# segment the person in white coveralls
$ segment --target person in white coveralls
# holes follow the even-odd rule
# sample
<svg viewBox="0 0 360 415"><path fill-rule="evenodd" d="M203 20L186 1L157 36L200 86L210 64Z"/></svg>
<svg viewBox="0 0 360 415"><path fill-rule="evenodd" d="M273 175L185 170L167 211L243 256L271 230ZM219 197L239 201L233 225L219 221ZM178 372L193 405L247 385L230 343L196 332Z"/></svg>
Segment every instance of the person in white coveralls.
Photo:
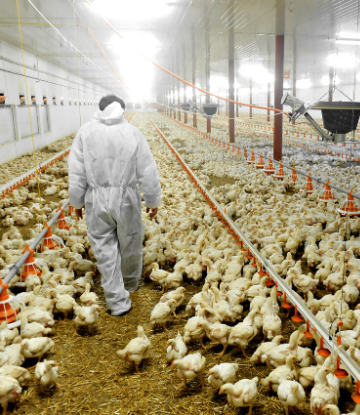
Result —
<svg viewBox="0 0 360 415"><path fill-rule="evenodd" d="M73 142L68 160L70 205L75 206L77 218L82 218L82 208L85 207L89 240L100 271L107 305L113 315L123 315L131 309L129 294L137 289L142 271L142 245L145 227L141 219L141 204L140 187L150 217L156 216L161 197L161 189L156 164L144 135L124 118L125 102L113 94L102 98L93 119L80 128Z"/></svg>

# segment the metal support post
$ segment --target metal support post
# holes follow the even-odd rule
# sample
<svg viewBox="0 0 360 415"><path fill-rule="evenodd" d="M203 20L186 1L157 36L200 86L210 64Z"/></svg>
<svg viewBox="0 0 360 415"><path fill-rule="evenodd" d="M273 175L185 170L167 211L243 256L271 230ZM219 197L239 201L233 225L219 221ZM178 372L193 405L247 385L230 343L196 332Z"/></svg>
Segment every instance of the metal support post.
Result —
<svg viewBox="0 0 360 415"><path fill-rule="evenodd" d="M252 95L252 78L250 78L250 103L249 112L249 116L251 119L253 114L252 110L253 110L251 105L253 104Z"/></svg>
<svg viewBox="0 0 360 415"><path fill-rule="evenodd" d="M210 91L210 50L209 29L209 21L207 17L206 26L206 31L205 35L206 39L205 38L206 48L206 65L205 69L206 73L206 91ZM211 135L211 118L207 118L207 133ZM210 103L210 97L207 93L206 96L206 103Z"/></svg>
<svg viewBox="0 0 360 415"><path fill-rule="evenodd" d="M283 93L283 85L284 63L284 35L276 35L275 40L275 76L274 99L274 108L282 110L281 100ZM274 159L278 161L282 159L282 128L283 118L282 113L277 113L274 117L274 136L273 155Z"/></svg>
<svg viewBox="0 0 360 415"><path fill-rule="evenodd" d="M192 38L192 84L196 86L196 63L195 44L195 34L193 29ZM193 111L193 128L197 128L196 108ZM192 91L193 92L192 99L195 104L196 104L196 90L194 87Z"/></svg>
<svg viewBox="0 0 360 415"><path fill-rule="evenodd" d="M228 55L229 53L228 60L228 82L229 96L228 94L230 100L234 100L234 88L235 74L234 51L234 30L233 25L230 26L228 37L229 35ZM235 125L234 114L235 116L234 107L234 103L230 102L228 103L229 115L229 142L234 144L235 140ZM233 6L231 4L230 9L230 13L231 15Z"/></svg>

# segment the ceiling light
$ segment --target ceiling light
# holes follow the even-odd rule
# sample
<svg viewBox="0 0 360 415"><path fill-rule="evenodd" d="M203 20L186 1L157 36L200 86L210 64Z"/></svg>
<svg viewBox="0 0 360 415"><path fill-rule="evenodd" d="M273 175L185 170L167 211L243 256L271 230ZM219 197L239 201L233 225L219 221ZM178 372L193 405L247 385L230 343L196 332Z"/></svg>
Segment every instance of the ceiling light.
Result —
<svg viewBox="0 0 360 415"><path fill-rule="evenodd" d="M337 54L335 53L329 55L326 62L329 66L346 69L347 68L352 68L356 66L358 62L358 61L355 56L355 55L347 53L341 53Z"/></svg>
<svg viewBox="0 0 360 415"><path fill-rule="evenodd" d="M272 83L274 80L274 76L270 73L268 72L266 68L259 64L246 63L242 65L241 66L239 72L241 75L247 78L251 78L255 83L265 84L266 83Z"/></svg>
<svg viewBox="0 0 360 415"><path fill-rule="evenodd" d="M329 86L330 84L330 79L329 75L324 75L321 79L321 84L325 86ZM334 77L335 79L335 84L339 84L340 82L340 80L336 74ZM334 80L332 81L333 83L334 81Z"/></svg>
<svg viewBox="0 0 360 415"><path fill-rule="evenodd" d="M299 89L307 89L311 88L312 84L312 83L310 79L301 79L296 81L296 88Z"/></svg>
<svg viewBox="0 0 360 415"><path fill-rule="evenodd" d="M338 39L335 41L337 44L350 45L358 45L360 44L360 40L356 39L349 39L343 38L345 39Z"/></svg>
<svg viewBox="0 0 360 415"><path fill-rule="evenodd" d="M121 21L127 21L150 20L162 17L169 13L171 9L168 4L168 0L99 0L95 0L92 4L94 9L101 14L105 16L114 18Z"/></svg>

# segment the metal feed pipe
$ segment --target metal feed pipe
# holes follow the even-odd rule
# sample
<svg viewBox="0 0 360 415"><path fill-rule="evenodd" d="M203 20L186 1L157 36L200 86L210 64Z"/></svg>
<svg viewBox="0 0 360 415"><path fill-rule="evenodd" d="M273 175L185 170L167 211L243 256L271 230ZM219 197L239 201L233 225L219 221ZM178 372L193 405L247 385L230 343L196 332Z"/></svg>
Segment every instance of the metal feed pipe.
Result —
<svg viewBox="0 0 360 415"><path fill-rule="evenodd" d="M149 117L150 121L178 160L190 177L191 177L198 189L209 202L213 205L215 210L223 217L234 234L247 246L249 250L256 258L257 262L262 264L263 267L277 284L283 293L286 293L287 299L297 306L298 312L316 329L318 334L323 338L325 344L340 357L343 366L355 380L360 381L360 369L358 365L345 350L334 343L333 338L330 334L308 308L301 297L291 289L277 273L270 262L261 255L248 238L236 227L231 218L227 215L219 204L201 183L195 174L185 162L180 155L169 142L161 131Z"/></svg>
<svg viewBox="0 0 360 415"><path fill-rule="evenodd" d="M19 273L21 267L25 262L29 258L30 252L26 251L14 266L10 267L10 271L7 275L3 280L7 285L11 281L13 277ZM40 233L29 246L30 250L34 250L40 242L44 237L48 231L48 227L45 226L43 230ZM48 223L49 227L50 227L54 224L61 214L63 210L67 207L69 203L69 199L64 203L54 216ZM0 285L0 295L3 289Z"/></svg>
<svg viewBox="0 0 360 415"><path fill-rule="evenodd" d="M241 149L241 148L238 144L232 143L226 143L220 140L214 139L216 138L211 137L212 140L217 143L222 144L230 145L237 149ZM336 186L329 183L328 185L332 188L345 194L349 194L349 191ZM180 125L185 128L189 128L193 130L199 134L208 135L205 133L200 132L200 130L196 131L197 130L192 127L183 125L177 121L170 118L169 119L172 121L174 121ZM315 181L325 185L326 183L325 181L314 176L309 176L311 179ZM294 169L296 172L308 178L308 174L302 170ZM263 155L263 158L269 160L271 158L271 160L276 163L279 164L280 162L269 157ZM287 168L287 169L291 170L294 168L286 164L282 163L283 167ZM360 195L352 193L352 195L355 198L360 200ZM256 151L252 150L255 154L259 155L260 153ZM165 115L161 114L167 118ZM228 150L230 150L229 147Z"/></svg>
<svg viewBox="0 0 360 415"><path fill-rule="evenodd" d="M17 188L23 185L31 179L31 178L36 176L36 168L33 168L25 173L13 179L4 185L0 186L0 199L5 197L11 192ZM64 150L43 162L39 164L38 168L38 172L42 172L52 165L56 162L68 155L71 147L69 147L65 150Z"/></svg>

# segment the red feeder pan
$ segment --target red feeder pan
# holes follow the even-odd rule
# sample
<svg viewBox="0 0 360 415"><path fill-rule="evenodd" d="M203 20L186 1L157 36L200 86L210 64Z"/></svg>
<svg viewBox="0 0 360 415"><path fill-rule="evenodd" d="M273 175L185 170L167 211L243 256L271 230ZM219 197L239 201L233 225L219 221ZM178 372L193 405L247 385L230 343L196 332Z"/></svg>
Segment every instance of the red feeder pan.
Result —
<svg viewBox="0 0 360 415"><path fill-rule="evenodd" d="M318 350L318 354L323 357L328 357L331 353L329 349L325 348L324 347L324 341L322 337L321 336L320 342L320 346Z"/></svg>
<svg viewBox="0 0 360 415"><path fill-rule="evenodd" d="M289 303L286 301L286 293L284 293L284 302L282 303L281 304L282 307L288 309L292 308L293 306Z"/></svg>
<svg viewBox="0 0 360 415"><path fill-rule="evenodd" d="M358 380L357 379L355 389L355 393L351 396L355 403L360 404L360 381Z"/></svg>
<svg viewBox="0 0 360 415"><path fill-rule="evenodd" d="M293 317L292 315L292 320L296 323L301 323L305 320L304 319L301 315L298 314L298 309L296 305L295 306L295 313Z"/></svg>
<svg viewBox="0 0 360 415"><path fill-rule="evenodd" d="M310 339L314 338L313 337L313 335L310 331L310 324L308 320L307 319L306 326L306 331L304 333L305 337L306 337Z"/></svg>

